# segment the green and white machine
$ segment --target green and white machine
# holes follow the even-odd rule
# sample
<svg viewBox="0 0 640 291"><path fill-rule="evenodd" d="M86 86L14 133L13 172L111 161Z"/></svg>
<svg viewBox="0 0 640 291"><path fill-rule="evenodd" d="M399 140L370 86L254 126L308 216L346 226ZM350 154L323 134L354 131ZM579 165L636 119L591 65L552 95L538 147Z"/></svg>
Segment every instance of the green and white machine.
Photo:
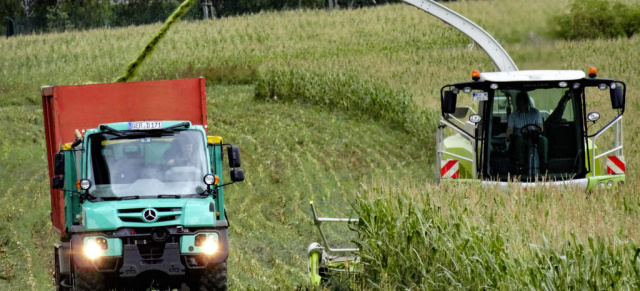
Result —
<svg viewBox="0 0 640 291"><path fill-rule="evenodd" d="M441 182L476 182L485 185L497 185L504 187L515 182L524 187L543 185L568 185L591 190L597 188L611 188L625 181L622 136L622 117L625 105L625 84L618 80L596 77L595 69L591 68L588 77L581 71L520 71L481 73L473 71L473 81L446 85L441 89L442 117L437 130L437 179ZM519 93L529 97L529 104L538 110L543 124L528 124L522 127L523 146L519 148L507 136L508 120L516 110L516 97ZM589 111L591 98L601 100L606 93L610 105L597 108L602 111ZM602 136L606 139L613 139L608 148L599 148L596 142ZM603 126L593 126L602 116L606 116L611 119L604 122ZM541 145L536 139L546 139L547 145ZM446 129L450 129L454 134L444 137ZM473 106L455 106L463 102ZM526 159L517 158L518 153Z"/></svg>
<svg viewBox="0 0 640 291"><path fill-rule="evenodd" d="M441 89L442 120L438 123L436 133L436 157L435 170L437 183L467 183L505 187L571 186L592 190L598 188L612 188L625 182L623 144L622 117L625 107L626 86L623 81L607 78L598 78L595 68L590 68L588 78L583 71L569 70L563 71L555 70L520 71L508 54L494 38L479 26L463 16L432 0L402 0L440 19L468 36L486 52L500 72L472 72L472 81L445 85ZM312 203L313 218L322 238L322 243L314 242L308 246L309 274L312 285L320 285L333 272L346 272L357 273L367 266L360 262L357 248L331 248L320 226L323 222L354 222L358 219L334 218L319 218ZM519 93L527 95L530 104L540 112L542 124L525 124L520 133L525 141L521 148L524 157L522 163L513 163L518 151L507 138L508 119L515 110L516 98ZM538 150L539 139L546 139L546 145ZM608 147L597 147L598 143L608 143Z"/></svg>
<svg viewBox="0 0 640 291"><path fill-rule="evenodd" d="M500 72L473 73L473 81L446 85L441 89L442 119L438 124L436 142L436 178L437 182L474 183L506 187L515 182L524 187L543 185L569 185L587 189L610 188L624 182L625 167L623 150L622 117L625 106L626 85L621 81L607 78L597 78L595 69L589 69L589 77L582 71L537 70L531 71L520 71L508 54L493 37L473 22L432 0L403 0L408 3L444 21L467 35L487 53ZM525 145L515 146L507 137L508 118L515 112L515 98L518 93L527 94L531 105L539 111L542 119L541 124L524 124L525 132L516 132L523 135ZM540 139L546 141L546 145L538 146ZM595 124L602 117L607 120ZM609 106L605 106L604 98L608 100Z"/></svg>

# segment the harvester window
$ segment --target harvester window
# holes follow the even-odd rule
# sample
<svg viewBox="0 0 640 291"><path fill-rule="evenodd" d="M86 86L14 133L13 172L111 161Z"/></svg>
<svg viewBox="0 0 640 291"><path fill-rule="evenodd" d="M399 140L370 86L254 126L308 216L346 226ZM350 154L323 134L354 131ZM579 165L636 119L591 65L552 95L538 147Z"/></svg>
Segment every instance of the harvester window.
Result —
<svg viewBox="0 0 640 291"><path fill-rule="evenodd" d="M566 88L541 88L530 90L497 90L494 95L491 118L488 153L488 175L502 179L511 176L547 172L550 177L567 177L576 173L581 160L579 142L581 138L579 127L576 123L575 112L574 92ZM509 121L518 109L515 101L518 94L528 97L529 109L539 119L533 124L543 121L537 126L543 131L539 136L535 138L536 146L532 146L532 141L519 137L516 145L513 140L507 138ZM515 136L520 134L520 128L515 128L511 130ZM531 168L531 164L535 165L535 170L522 170ZM519 123L515 122L516 126L523 126Z"/></svg>

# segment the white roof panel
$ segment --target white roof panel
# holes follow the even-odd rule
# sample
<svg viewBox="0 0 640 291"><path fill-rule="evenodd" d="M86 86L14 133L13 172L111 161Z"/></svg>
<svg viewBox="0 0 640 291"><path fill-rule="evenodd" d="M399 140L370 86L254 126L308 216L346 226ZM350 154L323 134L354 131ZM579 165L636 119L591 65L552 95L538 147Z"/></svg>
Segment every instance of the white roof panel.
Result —
<svg viewBox="0 0 640 291"><path fill-rule="evenodd" d="M480 74L480 81L499 82L508 82L531 81L565 81L581 79L587 75L583 71L577 70L524 70L522 71L500 72L484 72Z"/></svg>

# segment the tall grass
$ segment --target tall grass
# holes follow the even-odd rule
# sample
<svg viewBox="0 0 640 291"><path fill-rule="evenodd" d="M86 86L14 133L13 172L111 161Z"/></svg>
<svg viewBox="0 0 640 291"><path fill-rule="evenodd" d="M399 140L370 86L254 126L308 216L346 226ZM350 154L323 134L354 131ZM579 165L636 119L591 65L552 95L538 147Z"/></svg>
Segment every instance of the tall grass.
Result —
<svg viewBox="0 0 640 291"><path fill-rule="evenodd" d="M434 124L437 116L433 110L422 110L415 106L410 94L403 90L393 90L386 84L372 81L365 77L361 77L344 74L322 75L317 73L303 70L272 70L259 76L256 86L256 98L271 100L294 101L316 105L329 110L341 110L357 115L363 115L375 120L385 121L397 126L424 142L430 144L434 142L434 135L423 129Z"/></svg>
<svg viewBox="0 0 640 291"><path fill-rule="evenodd" d="M531 290L636 289L640 286L640 248L636 241L637 233L630 234L621 229L607 230L610 225L603 225L593 228L582 224L567 232L554 229L557 225L572 224L563 218L544 223L535 211L543 211L545 217L559 215L558 211L574 212L584 210L583 204L568 204L572 201L587 200L612 213L611 217L603 217L597 212L592 214L592 219L611 219L611 225L618 225L631 217L638 218L638 212L630 214L616 201L613 206L605 203L615 201L613 192L598 193L601 197L584 197L583 193L568 191L515 191L509 193L478 189L463 190L446 187L435 187L427 185L391 189L383 187L366 192L355 206L361 221L357 228L358 242L365 267L362 283L365 289L418 289L422 290L467 289ZM638 204L638 198L627 192L624 198ZM530 200L523 204L517 200ZM477 195L483 198L468 197Z"/></svg>

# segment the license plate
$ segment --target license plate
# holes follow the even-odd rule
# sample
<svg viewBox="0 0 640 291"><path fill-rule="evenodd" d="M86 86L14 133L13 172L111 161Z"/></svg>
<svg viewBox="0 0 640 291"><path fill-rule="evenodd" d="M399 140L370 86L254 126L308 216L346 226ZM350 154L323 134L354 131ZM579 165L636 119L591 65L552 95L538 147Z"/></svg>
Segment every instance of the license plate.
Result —
<svg viewBox="0 0 640 291"><path fill-rule="evenodd" d="M162 122L154 121L151 121L147 122L129 122L129 130L147 130L158 129L162 129Z"/></svg>
<svg viewBox="0 0 640 291"><path fill-rule="evenodd" d="M473 95L473 100L476 101L487 101L488 99L488 92L474 92Z"/></svg>

